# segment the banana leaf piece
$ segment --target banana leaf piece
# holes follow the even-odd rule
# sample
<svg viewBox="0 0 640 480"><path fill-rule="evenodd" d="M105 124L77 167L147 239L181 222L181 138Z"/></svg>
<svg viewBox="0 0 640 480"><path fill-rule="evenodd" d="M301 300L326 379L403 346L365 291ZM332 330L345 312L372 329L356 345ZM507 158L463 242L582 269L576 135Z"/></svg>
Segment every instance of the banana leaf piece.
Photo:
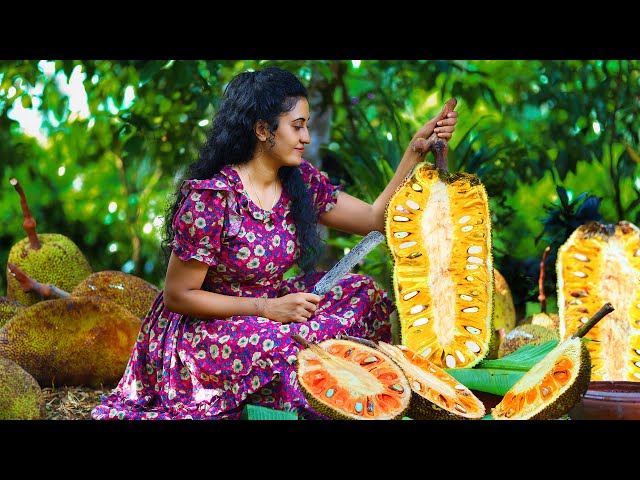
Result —
<svg viewBox="0 0 640 480"><path fill-rule="evenodd" d="M458 368L446 369L444 370L469 389L490 393L503 396L532 367L540 361L554 348L558 345L558 340L550 340L538 346L526 345L507 356L497 359L483 361L473 368Z"/></svg>

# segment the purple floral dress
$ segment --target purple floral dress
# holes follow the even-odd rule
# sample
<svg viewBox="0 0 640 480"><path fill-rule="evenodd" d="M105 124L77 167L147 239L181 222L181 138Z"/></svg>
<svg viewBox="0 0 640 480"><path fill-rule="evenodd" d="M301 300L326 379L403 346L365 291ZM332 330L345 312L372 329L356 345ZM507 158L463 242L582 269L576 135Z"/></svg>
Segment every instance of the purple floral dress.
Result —
<svg viewBox="0 0 640 480"><path fill-rule="evenodd" d="M301 347L290 335L296 333L311 341L316 342L343 334L372 339L391 340L390 316L395 308L391 299L370 277L350 273L322 298L314 315L305 323L282 324L259 316L235 316L224 319L202 319L174 313L165 308L161 292L144 319L125 372L115 389L102 397L102 402L91 411L93 419L238 419L246 403L299 413L300 418L325 418L312 409L300 390L296 372L296 355ZM299 253L289 199L284 189L278 202L270 212L260 209L249 198L236 171L228 166L209 180L186 180L181 187L181 205L173 220L176 237L170 246L181 260L197 259L209 265L202 289L227 295L272 298L299 291L310 292L325 272L316 272L284 279L284 274L294 265ZM317 216L334 208L340 187L331 185L327 176L304 159L299 168L312 196Z"/></svg>

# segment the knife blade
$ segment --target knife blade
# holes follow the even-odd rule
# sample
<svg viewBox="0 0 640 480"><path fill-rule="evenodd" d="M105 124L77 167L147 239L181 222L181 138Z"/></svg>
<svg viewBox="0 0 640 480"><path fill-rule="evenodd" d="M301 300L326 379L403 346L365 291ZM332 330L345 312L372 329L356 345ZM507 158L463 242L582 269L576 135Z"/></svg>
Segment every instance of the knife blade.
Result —
<svg viewBox="0 0 640 480"><path fill-rule="evenodd" d="M385 239L385 235L378 231L372 231L360 240L352 250L341 259L318 281L313 290L312 293L319 295L324 295L334 286L362 259L374 248Z"/></svg>

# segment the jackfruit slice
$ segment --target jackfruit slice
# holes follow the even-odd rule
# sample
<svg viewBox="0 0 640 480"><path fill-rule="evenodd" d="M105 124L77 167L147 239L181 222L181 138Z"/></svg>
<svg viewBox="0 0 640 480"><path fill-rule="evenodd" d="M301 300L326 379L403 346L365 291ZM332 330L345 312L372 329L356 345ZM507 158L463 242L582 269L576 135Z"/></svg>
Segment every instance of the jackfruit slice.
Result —
<svg viewBox="0 0 640 480"><path fill-rule="evenodd" d="M28 236L20 240L12 246L9 252L8 261L16 265L28 275L43 284L52 284L68 292L72 290L78 283L92 272L91 266L76 244L71 239L64 235L56 233L36 234L36 222L30 212L23 189L14 177L9 180L20 196L24 219L23 226ZM18 281L7 271L7 296L26 306L39 302L42 298L33 292L23 292Z"/></svg>
<svg viewBox="0 0 640 480"><path fill-rule="evenodd" d="M479 399L465 386L448 373L428 360L417 354L406 346L388 344L379 340L378 347L401 367L408 379L413 392L407 416L416 420L429 420L482 419L485 414L485 408L483 402Z"/></svg>
<svg viewBox="0 0 640 480"><path fill-rule="evenodd" d="M96 386L113 384L122 377L141 326L140 320L126 309L107 299L96 297L69 297L61 299L44 300L23 309L10 319L0 330L0 357L11 359L32 375L41 386L72 386L81 385Z"/></svg>
<svg viewBox="0 0 640 480"><path fill-rule="evenodd" d="M461 172L453 174L428 162L419 163L390 198L385 210L385 234L393 262L392 278L400 330L400 342L441 368L473 367L487 355L493 333L494 291L494 271L492 257L492 235L488 196L484 187L476 175Z"/></svg>
<svg viewBox="0 0 640 480"><path fill-rule="evenodd" d="M517 381L506 393L503 398L491 411L491 417L496 420L541 420L556 419L565 415L578 403L589 387L591 372L591 360L588 348L582 338L596 323L613 310L612 304L607 303L590 318L578 331L561 342Z"/></svg>
<svg viewBox="0 0 640 480"><path fill-rule="evenodd" d="M594 221L578 227L558 250L557 263L559 324L560 338L565 338L568 332L576 330L605 301L612 303L616 309L605 321L601 322L589 332L587 338L593 340L586 345L591 355L592 366L591 381L640 381L640 282L640 229L628 221L621 221L616 224L602 224Z"/></svg>
<svg viewBox="0 0 640 480"><path fill-rule="evenodd" d="M299 351L297 357L297 375L301 390L313 408L327 417L338 420L399 420L407 413L412 392L407 378L400 367L384 353L377 349L348 339L328 339L316 344L310 343L297 335L292 335L294 339L307 347Z"/></svg>

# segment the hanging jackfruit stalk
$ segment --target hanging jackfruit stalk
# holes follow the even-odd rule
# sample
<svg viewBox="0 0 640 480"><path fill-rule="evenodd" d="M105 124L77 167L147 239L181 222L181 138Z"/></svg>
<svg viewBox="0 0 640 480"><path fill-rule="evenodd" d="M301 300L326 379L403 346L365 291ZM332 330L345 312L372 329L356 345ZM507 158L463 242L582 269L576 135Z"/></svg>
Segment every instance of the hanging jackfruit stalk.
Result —
<svg viewBox="0 0 640 480"><path fill-rule="evenodd" d="M582 338L603 318L615 309L610 303L606 303L572 335L560 343L529 370L506 392L502 399L491 411L491 417L495 420L544 420L557 419L568 413L580 400L589 387L592 367L588 345L595 342L585 342Z"/></svg>
<svg viewBox="0 0 640 480"><path fill-rule="evenodd" d="M426 162L420 162L401 184L387 204L385 215L385 231L387 243L393 260L392 278L400 329L400 342L441 368L473 367L487 355L493 333L492 318L494 306L494 271L492 259L492 237L488 195L477 175L461 172L450 174L447 169L446 141L438 139L433 146L436 165ZM455 106L455 98L445 103L445 109L451 111Z"/></svg>
<svg viewBox="0 0 640 480"><path fill-rule="evenodd" d="M558 332L559 326L559 316L555 313L547 314L546 309L546 298L544 287L544 282L545 274L544 267L548 253L551 246L547 246L543 252L540 264L540 270L538 284L539 293L538 298L541 308L540 312L534 314L523 322L525 324L539 325L547 328L555 332Z"/></svg>
<svg viewBox="0 0 640 480"><path fill-rule="evenodd" d="M587 344L592 360L591 381L640 381L640 282L640 229L628 221L621 221L616 224L602 224L598 222L591 222L577 228L559 249L557 260L559 327L561 339L587 321L588 317L605 301L610 302L616 307L615 312L589 332L588 339L595 340Z"/></svg>

